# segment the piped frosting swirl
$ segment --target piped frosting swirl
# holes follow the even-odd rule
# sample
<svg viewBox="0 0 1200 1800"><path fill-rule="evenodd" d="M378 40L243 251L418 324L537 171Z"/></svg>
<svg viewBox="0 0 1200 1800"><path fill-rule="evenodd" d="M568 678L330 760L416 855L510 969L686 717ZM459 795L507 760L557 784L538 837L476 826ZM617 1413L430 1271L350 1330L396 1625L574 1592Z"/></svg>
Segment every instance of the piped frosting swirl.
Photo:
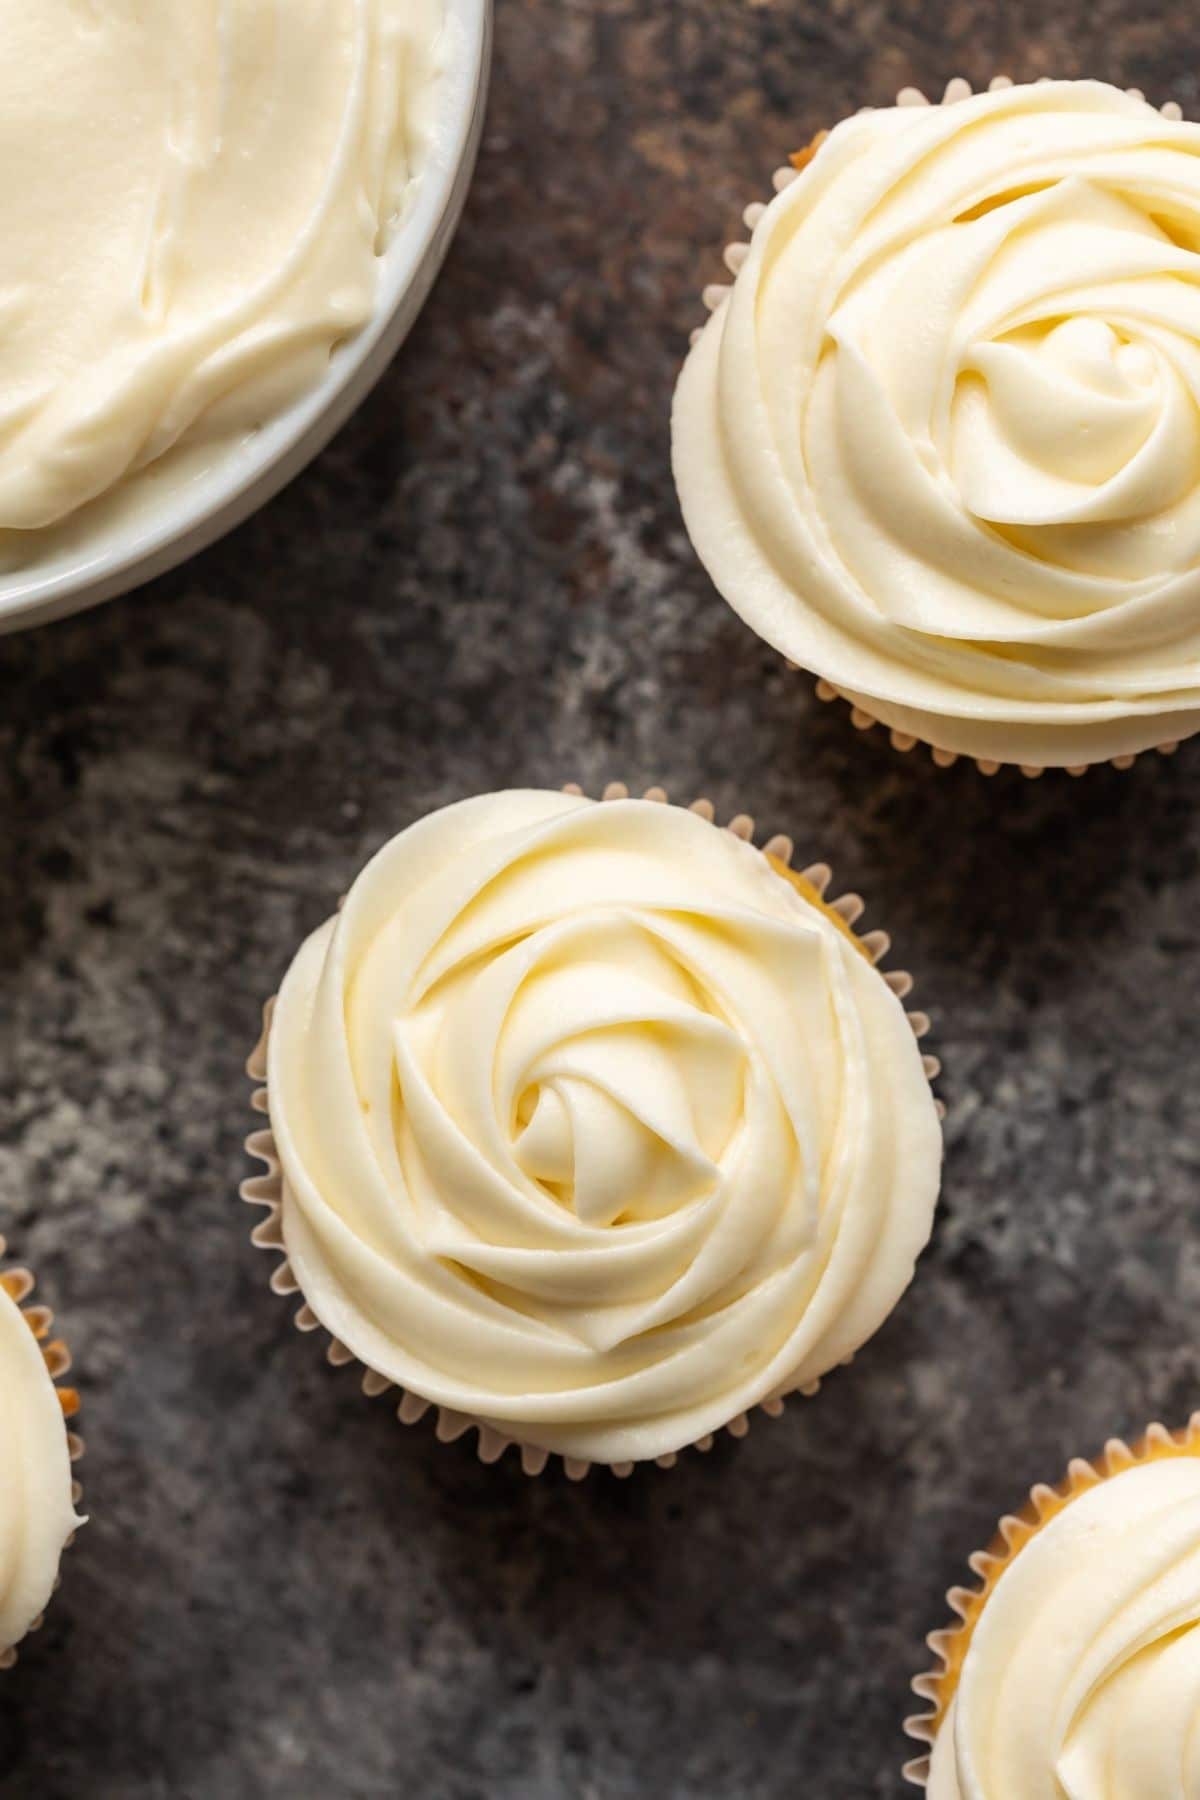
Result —
<svg viewBox="0 0 1200 1800"><path fill-rule="evenodd" d="M268 1105L283 1176L283 1232L291 1267L319 1320L370 1367L426 1399L492 1424L519 1441L576 1458L616 1462L669 1454L781 1389L809 1383L849 1355L878 1327L907 1285L931 1225L940 1168L940 1131L920 1055L902 1006L841 923L803 897L756 850L681 808L525 791L482 796L429 816L388 844L357 878L341 911L306 942L286 975L270 1029Z"/></svg>
<svg viewBox="0 0 1200 1800"><path fill-rule="evenodd" d="M674 406L674 467L689 533L722 594L762 636L880 719L946 749L1004 761L1044 764L1094 761L1176 739L1200 726L1200 130L1100 82L1016 86L940 106L870 110L841 123L757 222L745 263L687 359Z"/></svg>

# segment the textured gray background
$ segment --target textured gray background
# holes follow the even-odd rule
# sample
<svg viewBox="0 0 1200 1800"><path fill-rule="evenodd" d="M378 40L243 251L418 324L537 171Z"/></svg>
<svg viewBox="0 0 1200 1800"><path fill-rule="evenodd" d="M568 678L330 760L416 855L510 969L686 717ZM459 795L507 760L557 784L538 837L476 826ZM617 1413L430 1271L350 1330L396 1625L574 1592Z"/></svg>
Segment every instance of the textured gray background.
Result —
<svg viewBox="0 0 1200 1800"><path fill-rule="evenodd" d="M434 1800L803 1795L818 1800L899 1794L907 1684L951 1582L1007 1502L1107 1436L1200 1403L1195 1042L1200 827L1191 798L1200 749L1078 781L938 772L824 707L720 605L684 543L667 468L667 407L676 366L721 245L782 154L854 104L955 74L1100 73L1195 108L1200 26L1190 9L1044 5L683 0L500 0L493 100L478 178L457 245L423 320L383 385L319 463L259 517L187 568L95 614L0 644L0 1227L36 1266L78 1353L91 1511L48 1625L0 1688L0 1793L58 1798L417 1795ZM421 811L486 785L652 779L750 808L865 891L934 1014L949 1112L945 1205L911 1295L873 1345L814 1401L666 1474L532 1482L398 1424L291 1329L236 1199L247 1116L241 1068L262 998L369 851Z"/></svg>

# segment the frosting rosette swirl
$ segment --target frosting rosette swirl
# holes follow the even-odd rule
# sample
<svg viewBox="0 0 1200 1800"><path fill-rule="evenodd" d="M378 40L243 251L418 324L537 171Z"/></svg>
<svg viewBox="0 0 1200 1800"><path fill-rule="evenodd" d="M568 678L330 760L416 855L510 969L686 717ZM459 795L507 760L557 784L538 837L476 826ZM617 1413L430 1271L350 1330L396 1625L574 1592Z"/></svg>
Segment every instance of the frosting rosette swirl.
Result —
<svg viewBox="0 0 1200 1800"><path fill-rule="evenodd" d="M722 595L768 641L886 723L943 748L999 761L1077 765L1169 742L1200 728L1200 130L1103 83L1063 81L1003 89L947 104L866 111L837 125L799 176L764 210L734 284L695 343L677 387L673 424L674 469L689 534Z"/></svg>
<svg viewBox="0 0 1200 1800"><path fill-rule="evenodd" d="M1131 1467L1079 1495L1041 1527L1001 1576L976 1622L953 1701L936 1738L928 1786L931 1800L1189 1800L1200 1791L1200 1459L1188 1454Z"/></svg>
<svg viewBox="0 0 1200 1800"><path fill-rule="evenodd" d="M0 1653L9 1650L21 1640L48 1603L56 1581L62 1550L79 1522L74 1513L68 1441L60 1399L35 1336L15 1300L0 1279Z"/></svg>
<svg viewBox="0 0 1200 1800"><path fill-rule="evenodd" d="M306 941L285 977L271 1024L267 1071L269 1111L283 1178L282 1233L294 1276L315 1314L363 1363L418 1395L549 1452L608 1463L674 1452L783 1388L807 1384L850 1355L880 1324L904 1290L930 1230L940 1170L941 1135L918 1049L900 1003L839 920L809 901L756 850L690 812L658 804L520 790L470 799L427 817L390 842L358 876L340 913Z"/></svg>

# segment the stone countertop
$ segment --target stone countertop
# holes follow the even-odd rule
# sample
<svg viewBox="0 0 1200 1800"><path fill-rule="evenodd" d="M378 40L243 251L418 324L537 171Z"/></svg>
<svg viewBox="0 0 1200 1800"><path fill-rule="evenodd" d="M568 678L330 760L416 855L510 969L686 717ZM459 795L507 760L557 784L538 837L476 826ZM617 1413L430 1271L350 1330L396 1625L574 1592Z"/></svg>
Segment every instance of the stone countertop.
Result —
<svg viewBox="0 0 1200 1800"><path fill-rule="evenodd" d="M454 251L417 331L377 392L314 467L226 542L124 602L0 644L0 1227L34 1267L76 1350L91 1513L46 1626L0 1689L0 1793L50 1800L247 1800L406 1793L427 1800L900 1795L907 1689L949 1583L1028 1484L1155 1416L1180 1423L1200 1398L1200 1275L1194 1035L1200 1000L1200 748L1075 780L939 771L825 707L718 602L683 537L666 460L671 383L720 248L783 154L851 106L954 75L1100 73L1196 111L1200 21L1188 8L1015 4L857 0L500 0L493 97L477 180ZM816 1398L666 1472L538 1481L398 1423L292 1329L236 1198L249 1115L242 1067L264 995L373 847L424 810L482 787L617 778L747 807L865 892L934 1015L949 1120L944 1206L912 1292L878 1338Z"/></svg>

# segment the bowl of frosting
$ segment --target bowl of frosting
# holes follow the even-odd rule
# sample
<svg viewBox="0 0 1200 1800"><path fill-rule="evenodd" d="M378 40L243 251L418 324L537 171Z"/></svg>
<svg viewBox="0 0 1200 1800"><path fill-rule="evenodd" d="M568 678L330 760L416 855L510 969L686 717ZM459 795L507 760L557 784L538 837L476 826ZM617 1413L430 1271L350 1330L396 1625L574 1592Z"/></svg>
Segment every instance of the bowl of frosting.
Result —
<svg viewBox="0 0 1200 1800"><path fill-rule="evenodd" d="M290 0L286 9L252 0L161 0L154 6L81 6L77 0L0 0L0 129L5 180L0 191L0 631L48 619L112 597L173 566L245 518L296 474L346 419L398 349L431 287L464 203L482 123L490 46L491 0Z"/></svg>

